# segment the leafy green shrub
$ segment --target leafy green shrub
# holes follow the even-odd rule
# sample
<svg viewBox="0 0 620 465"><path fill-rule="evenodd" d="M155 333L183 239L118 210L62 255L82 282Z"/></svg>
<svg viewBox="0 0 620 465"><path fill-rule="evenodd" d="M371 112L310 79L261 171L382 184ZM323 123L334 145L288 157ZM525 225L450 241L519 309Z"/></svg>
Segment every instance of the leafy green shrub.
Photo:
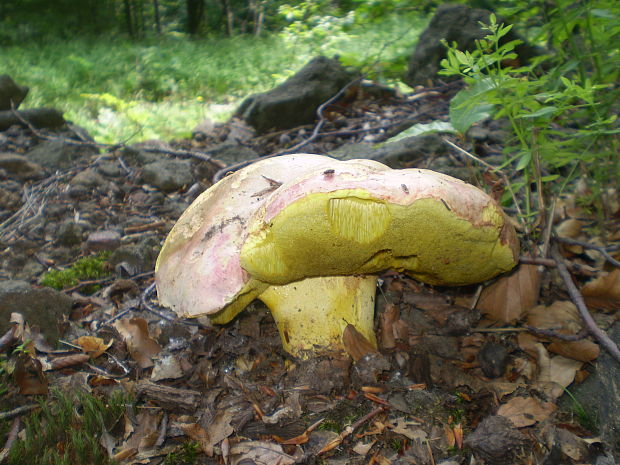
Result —
<svg viewBox="0 0 620 465"><path fill-rule="evenodd" d="M618 63L618 47L611 46L605 56L598 54L596 61L586 52L576 55L566 62L560 62L548 56L539 57L526 66L512 68L504 64L518 58L515 52L516 41L500 44L500 39L512 28L498 24L493 14L488 25L482 25L490 33L477 43L477 48L472 52L464 52L449 46L447 58L442 61L442 74L462 76L468 87L455 96L451 103L450 114L452 125L464 134L471 125L490 114L496 118L505 117L509 121L513 137L505 146L506 161L503 166L510 166L523 173L523 182L511 187L524 190L523 215L529 221L538 213L533 205L532 182L538 183L538 189L545 182L553 181L562 176L563 187L578 175L588 177L591 188L600 196L605 188L618 183L620 176L617 169L617 134L620 130L615 125L616 116L612 96L619 96L619 91L609 80L609 73L617 76L617 70L612 71L607 62ZM565 18L559 15L549 27L553 29L564 23ZM541 71L539 65L544 61L548 62L545 71ZM618 27L609 34L620 35ZM597 62L606 71L599 73ZM592 16L595 11L581 11ZM616 18L611 23L620 25ZM600 18L612 18L608 14ZM609 29L610 24L601 29Z"/></svg>
<svg viewBox="0 0 620 465"><path fill-rule="evenodd" d="M101 252L95 255L78 259L72 266L64 270L53 270L45 273L40 280L40 284L59 290L74 286L81 280L88 280L101 278L110 274L110 271L106 269L105 265L106 261L110 256L110 252ZM96 288L91 291L94 292Z"/></svg>
<svg viewBox="0 0 620 465"><path fill-rule="evenodd" d="M9 465L25 465L35 463L42 465L110 465L114 463L100 444L101 435L113 428L123 414L128 397L117 393L112 395L108 401L81 391L74 396L55 391L50 398L40 400L41 410L29 415L25 421L25 436L14 444L10 452L8 461Z"/></svg>

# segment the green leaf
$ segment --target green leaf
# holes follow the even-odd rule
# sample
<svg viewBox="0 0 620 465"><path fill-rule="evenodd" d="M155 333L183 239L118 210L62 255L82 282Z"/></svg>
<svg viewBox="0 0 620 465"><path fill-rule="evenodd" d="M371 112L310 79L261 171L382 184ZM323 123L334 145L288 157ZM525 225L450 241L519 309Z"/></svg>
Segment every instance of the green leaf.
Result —
<svg viewBox="0 0 620 465"><path fill-rule="evenodd" d="M534 112L521 114L516 117L521 118L529 119L536 118L537 118L554 114L558 109L557 107L553 106L545 106Z"/></svg>
<svg viewBox="0 0 620 465"><path fill-rule="evenodd" d="M525 152L521 152L520 157L520 158L515 169L518 171L522 170L528 166L531 160L531 153L532 152L529 151Z"/></svg>
<svg viewBox="0 0 620 465"><path fill-rule="evenodd" d="M453 133L457 132L450 122L435 121L430 123L422 123L414 125L404 131L380 144L379 146L389 143L395 142L404 138L409 137L417 136L428 133L445 132Z"/></svg>
<svg viewBox="0 0 620 465"><path fill-rule="evenodd" d="M493 83L489 78L478 81L470 88L459 91L451 100L449 112L452 125L459 133L464 133L475 123L490 116L492 113L494 106L485 100L484 95L490 91L493 87Z"/></svg>

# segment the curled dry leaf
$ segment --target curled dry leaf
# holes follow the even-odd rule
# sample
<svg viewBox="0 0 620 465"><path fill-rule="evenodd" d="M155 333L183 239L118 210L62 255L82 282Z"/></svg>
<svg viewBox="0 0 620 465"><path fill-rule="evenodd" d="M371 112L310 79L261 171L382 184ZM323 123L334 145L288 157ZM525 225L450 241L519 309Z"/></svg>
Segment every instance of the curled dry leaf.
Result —
<svg viewBox="0 0 620 465"><path fill-rule="evenodd" d="M180 429L184 431L184 433L199 444L203 453L209 457L213 457L213 446L210 441L208 433L197 423L192 423L190 424L179 424Z"/></svg>
<svg viewBox="0 0 620 465"><path fill-rule="evenodd" d="M556 407L552 402L542 402L532 397L515 397L499 407L497 414L508 418L518 428L529 426L546 419L549 415L555 411Z"/></svg>
<svg viewBox="0 0 620 465"><path fill-rule="evenodd" d="M580 238L582 234L583 222L574 218L568 218L560 223L556 228L556 235L561 238L574 239L576 240ZM579 254L583 253L583 247L579 245L574 245L562 244L562 249L573 254Z"/></svg>
<svg viewBox="0 0 620 465"><path fill-rule="evenodd" d="M84 352L94 359L98 357L104 353L107 349L111 347L113 343L112 339L106 344L103 339L97 337L89 336L83 336L74 340L73 343L80 346Z"/></svg>
<svg viewBox="0 0 620 465"><path fill-rule="evenodd" d="M345 328L343 334L343 344L346 351L356 362L369 353L376 353L377 351L372 343L361 334L352 324L348 324Z"/></svg>
<svg viewBox="0 0 620 465"><path fill-rule="evenodd" d="M83 363L88 361L90 358L88 354L77 353L68 356L60 357L53 358L49 360L46 367L46 371L51 370L58 370Z"/></svg>
<svg viewBox="0 0 620 465"><path fill-rule="evenodd" d="M551 343L547 348L551 352L569 358L583 362L589 362L596 359L600 353L600 349L599 345L588 339L584 339L576 341L566 341L558 340Z"/></svg>
<svg viewBox="0 0 620 465"><path fill-rule="evenodd" d="M598 309L612 311L620 308L620 269L617 268L610 272L602 274L597 278L583 286L581 290L588 306Z"/></svg>
<svg viewBox="0 0 620 465"><path fill-rule="evenodd" d="M503 324L511 324L518 320L525 312L536 304L538 300L540 276L535 265L520 265L516 271L500 278L482 291L476 308L488 318Z"/></svg>
<svg viewBox="0 0 620 465"><path fill-rule="evenodd" d="M124 318L115 322L114 326L120 334L125 342L130 353L133 359L136 360L141 368L148 368L154 365L153 358L161 349L158 343L149 335L148 324L143 318Z"/></svg>
<svg viewBox="0 0 620 465"><path fill-rule="evenodd" d="M20 394L27 395L43 395L48 393L48 381L42 369L42 365L40 361L26 353L21 353L17 359L14 372L14 379L19 388Z"/></svg>

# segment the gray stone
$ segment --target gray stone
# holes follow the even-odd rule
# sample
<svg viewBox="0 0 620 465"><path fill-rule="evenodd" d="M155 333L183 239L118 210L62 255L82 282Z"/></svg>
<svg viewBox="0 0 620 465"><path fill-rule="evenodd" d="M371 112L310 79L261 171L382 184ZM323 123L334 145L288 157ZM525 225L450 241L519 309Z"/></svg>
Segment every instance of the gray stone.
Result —
<svg viewBox="0 0 620 465"><path fill-rule="evenodd" d="M60 140L50 140L42 142L26 153L28 159L43 166L54 170L59 169L65 169L74 166L76 161L98 153L96 148L79 145L70 144Z"/></svg>
<svg viewBox="0 0 620 465"><path fill-rule="evenodd" d="M45 177L45 172L41 166L31 161L24 156L13 153L0 153L0 169L4 170L8 175L21 180L37 180Z"/></svg>
<svg viewBox="0 0 620 465"><path fill-rule="evenodd" d="M98 173L104 176L115 178L119 177L121 174L120 168L117 163L111 162L103 162L98 164L96 168Z"/></svg>
<svg viewBox="0 0 620 465"><path fill-rule="evenodd" d="M481 29L479 22L488 23L491 11L483 9L473 9L466 5L450 4L445 4L438 7L427 28L420 36L414 52L410 60L407 73L404 80L409 86L427 85L437 77L437 73L440 68L440 61L446 57L446 48L441 41L445 40L450 44L456 42L459 49L471 51L475 49L475 41L484 37L489 33ZM515 48L522 63L526 62L540 52L524 42ZM501 43L521 38L512 30L501 39ZM498 18L498 22L505 22Z"/></svg>
<svg viewBox="0 0 620 465"><path fill-rule="evenodd" d="M253 150L247 147L241 145L229 143L218 144L215 148L210 148L210 152L214 159L219 161L225 165L230 165L241 161L250 160L259 157L259 154Z"/></svg>
<svg viewBox="0 0 620 465"><path fill-rule="evenodd" d="M193 178L191 168L191 162L188 160L162 160L154 162L145 165L142 174L143 181L156 187L165 192L170 192L178 190L185 186L193 184Z"/></svg>
<svg viewBox="0 0 620 465"><path fill-rule="evenodd" d="M448 150L447 146L437 134L429 134L419 136L407 137L394 142L379 145L375 144L346 144L336 150L329 153L330 156L341 160L345 160L359 158L365 158L379 161L393 168L404 168L414 166L421 161L432 155L435 156L446 154Z"/></svg>
<svg viewBox="0 0 620 465"><path fill-rule="evenodd" d="M275 88L265 93L252 95L242 102L234 114L256 129L258 133L265 133L274 129L289 129L300 125L312 123L316 120L316 111L319 106L333 96L343 87L352 80L353 76L342 67L338 61L322 56L313 59L308 63L297 73Z"/></svg>
<svg viewBox="0 0 620 465"><path fill-rule="evenodd" d="M0 75L0 110L4 111L7 110L14 110L18 109L21 103L27 95L29 87L17 85L9 75L3 74L5 75Z"/></svg>
<svg viewBox="0 0 620 465"><path fill-rule="evenodd" d="M111 230L95 231L89 235L86 242L86 249L89 251L112 251L120 247L121 241L121 234L117 231Z"/></svg>
<svg viewBox="0 0 620 465"><path fill-rule="evenodd" d="M599 433L603 441L611 447L616 458L620 460L620 364L605 350L601 350L601 354L594 364L594 373L587 378L583 383L575 387L569 387L570 391L588 414L598 419ZM614 325L608 330L608 336L620 347L620 322L616 321ZM569 399L562 400L570 405Z"/></svg>
<svg viewBox="0 0 620 465"><path fill-rule="evenodd" d="M73 186L83 186L87 188L102 188L106 184L106 180L98 172L91 168L88 168L84 170L79 172L71 179L70 184Z"/></svg>
<svg viewBox="0 0 620 465"><path fill-rule="evenodd" d="M81 243L82 239L82 227L73 221L71 220L67 220L59 225L56 235L55 240L56 244L64 246L71 246L76 245Z"/></svg>
<svg viewBox="0 0 620 465"><path fill-rule="evenodd" d="M47 338L49 342L54 343L59 338L59 323L64 317L68 317L73 305L73 298L50 288L35 288L24 281L10 280L8 281L0 281L0 324L3 328L1 332L5 332L12 312L17 312L22 314L29 325L38 327L42 334Z"/></svg>

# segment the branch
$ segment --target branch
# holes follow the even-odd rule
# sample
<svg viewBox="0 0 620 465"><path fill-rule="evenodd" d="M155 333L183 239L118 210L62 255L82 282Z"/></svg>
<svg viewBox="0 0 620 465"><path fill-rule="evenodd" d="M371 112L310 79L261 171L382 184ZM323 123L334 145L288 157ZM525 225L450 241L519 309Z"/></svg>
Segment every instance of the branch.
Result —
<svg viewBox="0 0 620 465"><path fill-rule="evenodd" d="M614 342L603 330L599 328L589 312L582 295L577 287L574 283L570 274L558 249L555 245L551 251L551 257L555 260L558 271L566 286L571 299L576 306L590 334L611 354L614 359L620 363L620 350Z"/></svg>

